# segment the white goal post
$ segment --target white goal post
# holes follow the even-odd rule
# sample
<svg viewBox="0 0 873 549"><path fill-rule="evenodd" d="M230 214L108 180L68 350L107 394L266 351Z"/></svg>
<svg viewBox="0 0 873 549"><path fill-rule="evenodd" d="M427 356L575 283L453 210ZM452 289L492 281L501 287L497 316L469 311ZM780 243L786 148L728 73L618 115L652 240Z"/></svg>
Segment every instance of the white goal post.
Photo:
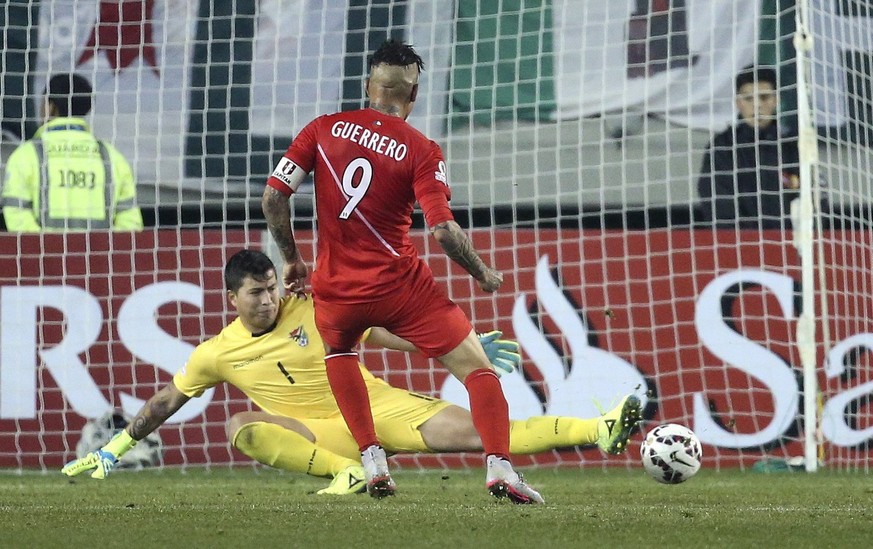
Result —
<svg viewBox="0 0 873 549"><path fill-rule="evenodd" d="M1 166L23 140L35 137L46 80L55 73L78 72L94 84L94 107L86 120L97 136L114 144L132 164L146 227L142 233L0 234L0 469L53 471L72 458L83 424L115 408L132 414L183 365L193 346L213 335L232 317L220 272L228 257L244 246L271 250L259 204L266 178L298 130L319 114L362 107L368 54L388 36L412 42L426 63L411 124L441 145L447 160L453 211L486 259L504 272L506 283L496 295L484 295L433 243L416 213L413 240L447 290L483 332L497 328L522 343L524 371L501 378L515 420L538 415L596 416L630 391L645 400L645 429L661 423L683 423L699 435L707 468L826 468L869 471L873 428L873 216L873 7L855 0L536 0L372 0L226 0L10 1L0 6L5 39L0 76ZM775 70L779 100L777 150L797 145L797 158L759 148L723 152L764 166L736 173L714 166L711 178L776 180L778 188L726 198L741 214L731 227L713 223L701 214L700 178L712 137L738 124L735 77L748 66ZM238 466L252 463L229 446L223 427L231 415L254 406L237 390L221 386L193 401L160 430L164 466ZM365 348L361 357L373 373L401 387L466 404L464 391L444 370L419 357ZM591 447L562 449L517 460L528 466L639 467L639 435L627 453L612 458ZM307 182L293 200L295 226L308 260L314 260L312 186ZM403 467L480 467L478 454L393 457ZM793 197L795 181L799 198L792 217L747 216L740 204Z"/></svg>

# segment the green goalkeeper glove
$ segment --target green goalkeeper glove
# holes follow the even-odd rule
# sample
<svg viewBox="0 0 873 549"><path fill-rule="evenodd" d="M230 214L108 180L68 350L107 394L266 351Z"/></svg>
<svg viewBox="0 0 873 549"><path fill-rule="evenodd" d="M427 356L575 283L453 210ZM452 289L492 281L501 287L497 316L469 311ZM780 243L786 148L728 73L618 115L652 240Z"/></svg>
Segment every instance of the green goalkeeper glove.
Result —
<svg viewBox="0 0 873 549"><path fill-rule="evenodd" d="M479 340L492 366L492 368L499 377L504 373L510 373L516 370L521 364L521 356L519 353L519 345L516 341L500 339L503 334L501 331L496 330L482 334L478 334Z"/></svg>
<svg viewBox="0 0 873 549"><path fill-rule="evenodd" d="M97 479L105 479L110 473L120 458L138 443L128 434L126 430L122 430L117 434L103 447L80 458L69 462L62 468L61 473L71 477L94 468L91 477Z"/></svg>

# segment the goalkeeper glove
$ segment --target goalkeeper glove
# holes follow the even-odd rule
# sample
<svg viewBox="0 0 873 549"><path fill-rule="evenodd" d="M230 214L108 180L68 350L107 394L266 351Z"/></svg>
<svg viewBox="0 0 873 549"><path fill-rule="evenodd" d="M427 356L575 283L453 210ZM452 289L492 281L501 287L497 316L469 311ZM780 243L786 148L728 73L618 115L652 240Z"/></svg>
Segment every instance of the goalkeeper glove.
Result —
<svg viewBox="0 0 873 549"><path fill-rule="evenodd" d="M108 443L98 450L89 453L83 457L69 462L62 468L61 473L71 477L94 468L91 477L97 479L105 479L110 473L120 458L138 443L128 434L126 430L122 430L111 439Z"/></svg>
<svg viewBox="0 0 873 549"><path fill-rule="evenodd" d="M479 340L492 366L492 370L499 376L505 373L510 373L517 369L521 364L521 356L519 353L519 345L516 341L500 339L503 335L501 331L496 330L490 332L478 335Z"/></svg>

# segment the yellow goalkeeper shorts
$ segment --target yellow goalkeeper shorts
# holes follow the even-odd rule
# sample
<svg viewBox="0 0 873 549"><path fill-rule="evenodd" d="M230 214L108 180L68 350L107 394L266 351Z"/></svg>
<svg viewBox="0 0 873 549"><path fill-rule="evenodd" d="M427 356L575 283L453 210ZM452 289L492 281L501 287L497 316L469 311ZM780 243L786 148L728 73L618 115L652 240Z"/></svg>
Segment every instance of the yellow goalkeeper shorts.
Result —
<svg viewBox="0 0 873 549"><path fill-rule="evenodd" d="M422 438L419 428L425 422L450 405L447 401L392 387L380 379L368 380L367 384L377 437L384 448L390 453L422 453L431 452ZM317 445L340 455L356 460L360 460L360 451L341 415L337 412L334 416L322 419L295 418L307 427L315 437Z"/></svg>

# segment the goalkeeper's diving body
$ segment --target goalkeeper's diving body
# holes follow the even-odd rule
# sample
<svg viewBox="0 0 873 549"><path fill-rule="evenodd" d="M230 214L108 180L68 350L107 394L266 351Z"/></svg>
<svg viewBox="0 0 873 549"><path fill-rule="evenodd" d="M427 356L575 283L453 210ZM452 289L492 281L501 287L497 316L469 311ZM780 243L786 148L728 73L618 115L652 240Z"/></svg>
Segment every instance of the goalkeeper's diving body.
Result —
<svg viewBox="0 0 873 549"><path fill-rule="evenodd" d="M126 428L102 448L64 466L63 473L73 476L93 469L92 478L103 479L111 472L119 457L161 425L191 398L224 381L242 390L262 411L241 412L231 417L225 429L233 447L256 461L280 469L333 479L319 494L341 495L366 492L366 482L358 448L336 404L325 373L325 355L321 338L315 328L313 301L303 293L280 298L276 270L271 260L259 251L243 250L232 256L223 270L228 298L238 316L216 336L199 345L175 378L147 401ZM393 387L361 368L368 388L376 430L389 453L420 453L482 451L481 442L468 411L445 401ZM584 419L570 417L542 416L511 422L510 451L515 454L532 454L558 448L597 444L604 451L613 455L624 451L629 437L640 419L640 400L629 394L614 409L598 418ZM479 337L494 368L509 373L521 363L517 342L502 339L497 330ZM411 344L381 328L371 328L364 336L368 343L403 351L416 351Z"/></svg>

